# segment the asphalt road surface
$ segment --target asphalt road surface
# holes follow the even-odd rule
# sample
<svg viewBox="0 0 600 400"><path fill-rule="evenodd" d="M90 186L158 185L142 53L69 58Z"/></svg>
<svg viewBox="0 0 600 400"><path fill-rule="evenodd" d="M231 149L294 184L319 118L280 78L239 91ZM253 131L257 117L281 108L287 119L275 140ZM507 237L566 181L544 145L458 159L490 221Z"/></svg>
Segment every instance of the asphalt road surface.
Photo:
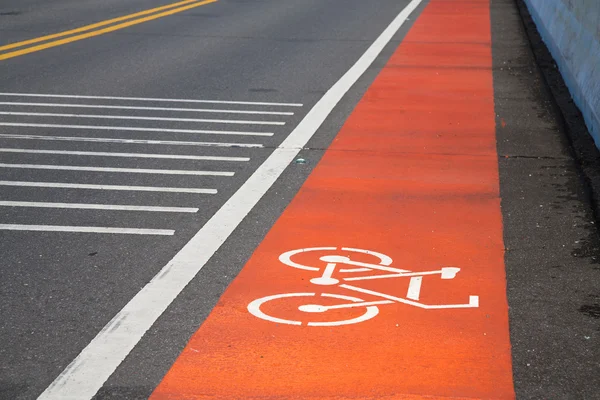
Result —
<svg viewBox="0 0 600 400"><path fill-rule="evenodd" d="M20 230L0 230L2 260L1 321L2 398L33 398L40 394L146 283L157 274L288 135L317 100L351 67L409 1L380 1L376 7L364 1L256 1L223 0L123 29L0 61L0 142L2 202L17 202L23 206L1 206L0 223ZM305 155L307 164L294 164L270 204L253 213L251 231L230 240L222 250L225 265L213 262L197 277L204 293L192 312L168 326L169 334L149 356L158 363L140 362L131 397L141 385L143 395L160 379L202 317L206 315L285 204L290 199L321 154L317 151ZM1 3L0 45L23 41L163 6L168 2L135 0L102 2L90 1L10 1ZM349 95L328 125L339 126L354 99ZM335 131L326 128L311 145L317 149L326 147ZM64 208L46 203L113 205L98 209ZM50 225L68 232L34 231L35 227ZM144 153L147 158L89 153ZM216 100L224 103L191 103L172 99ZM62 94L70 97L28 96L24 94ZM72 232L70 227L88 227L91 232ZM152 158L151 154L168 154L174 158ZM115 209L120 205L150 209ZM181 111L200 107L211 112ZM185 174L202 170L206 175ZM151 207L175 208L167 211ZM56 170L46 166L65 166ZM130 100L126 98L166 100Z"/></svg>
<svg viewBox="0 0 600 400"><path fill-rule="evenodd" d="M165 0L3 0L0 5L0 399L34 399L41 395L102 331L118 328L120 312L175 257L185 258L181 265L194 265L190 283L154 295L166 310L144 320L150 324L136 338L133 349L116 355L115 369L103 386L92 391L97 399L143 399L149 396L306 179L363 94L429 2L402 0L252 0L184 1L175 6ZM505 235L515 387L519 398L594 399L599 389L597 319L588 311L597 301L597 268L590 259L598 252L591 207L557 114L535 63L514 1L492 2L494 77ZM374 60L340 95L340 103L323 104L323 98L411 3L415 6L385 42ZM307 113L328 109L301 147L286 148L290 135L303 135ZM289 158L285 170L265 172L261 181L251 179L271 155L280 153ZM180 254L190 240L214 248L213 252ZM245 213L223 205L257 197ZM208 224L218 224L211 238L195 235ZM269 173L279 180L267 185ZM522 131L534 132L525 140Z"/></svg>

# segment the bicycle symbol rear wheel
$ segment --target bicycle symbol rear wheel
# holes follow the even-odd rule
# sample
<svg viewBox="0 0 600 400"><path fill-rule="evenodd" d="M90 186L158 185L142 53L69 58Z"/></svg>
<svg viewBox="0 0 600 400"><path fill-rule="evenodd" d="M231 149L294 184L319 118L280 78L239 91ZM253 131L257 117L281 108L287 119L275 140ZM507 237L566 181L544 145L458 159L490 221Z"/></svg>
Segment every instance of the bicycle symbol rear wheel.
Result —
<svg viewBox="0 0 600 400"><path fill-rule="evenodd" d="M375 317L379 312L378 307L373 305L363 306L353 304L352 309L361 308L365 309L364 313L357 317L342 320L332 321L304 321L292 320L273 316L265 313L261 310L261 306L266 303L273 301L285 301L285 299L297 297L303 297L315 300L320 296L315 293L290 293L286 294L278 294L257 299L251 302L247 307L249 312L253 315L257 317L271 322L290 325L323 326L336 326L353 324L363 322ZM312 303L301 305L298 310L307 314L321 313L322 314L336 307L326 306ZM353 303L360 303L365 301L355 297L326 293L321 293L320 297L339 299L349 301Z"/></svg>

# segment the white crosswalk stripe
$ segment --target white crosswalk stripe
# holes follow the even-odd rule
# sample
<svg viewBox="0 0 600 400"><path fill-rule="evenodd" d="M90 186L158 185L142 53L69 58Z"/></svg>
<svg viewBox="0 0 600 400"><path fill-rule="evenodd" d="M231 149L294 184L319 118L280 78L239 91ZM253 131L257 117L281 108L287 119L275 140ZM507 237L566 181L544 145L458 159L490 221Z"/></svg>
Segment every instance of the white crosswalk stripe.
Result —
<svg viewBox="0 0 600 400"><path fill-rule="evenodd" d="M159 229L145 226L152 221L151 216L169 212L172 216L196 214L207 201L227 201L219 195L222 188L229 196L257 166L253 159L266 157L293 127L291 119L304 107L302 103L265 101L150 98L134 96L103 96L68 94L45 94L0 92L0 188L0 231L45 232L171 236L176 233L177 224ZM117 213L126 221L134 221L133 226L110 226L107 213ZM225 140L204 140L215 135Z"/></svg>

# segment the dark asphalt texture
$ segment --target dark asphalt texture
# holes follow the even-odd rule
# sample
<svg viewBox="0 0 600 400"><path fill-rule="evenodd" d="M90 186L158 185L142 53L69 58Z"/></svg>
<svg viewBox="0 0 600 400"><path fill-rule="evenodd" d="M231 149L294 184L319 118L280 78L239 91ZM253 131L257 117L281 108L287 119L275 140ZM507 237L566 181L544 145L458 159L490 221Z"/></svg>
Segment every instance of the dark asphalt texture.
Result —
<svg viewBox="0 0 600 400"><path fill-rule="evenodd" d="M146 193L0 187L0 200L15 200L200 207L198 214L184 214L12 208L0 207L0 223L115 226L177 230L174 236L164 237L0 231L0 399L34 399L122 307L175 255L296 125L317 100L338 80L409 1L380 0L376 3L356 0L221 0L216 3L104 35L0 62L0 92L9 92L234 100L303 103L291 117L215 114L192 115L164 111L160 116L195 118L227 118L286 121L286 126L261 126L0 116L2 122L137 126L182 129L272 130L274 137L254 137L0 127L0 134L26 134L116 138L263 143L266 148L256 149L0 139L0 147L251 157L248 163L138 159L0 153L0 162L140 168L206 169L237 172L233 178L0 169L0 180L20 180L217 188L218 195ZM538 68L515 0L492 0L493 49L502 203L505 227L506 259L516 393L519 399L600 399L600 329L599 320L600 244L589 189L570 142L558 108ZM99 392L95 399L146 399L314 167L348 115L411 26L405 25L369 70L352 89L301 153L307 164L291 164L278 181L145 336ZM164 5L167 1L143 0L6 0L0 3L0 46ZM10 107L10 111L152 116L154 112L30 107ZM1 101L139 105L121 101L18 98L0 97ZM219 106L225 108L288 111L278 107ZM151 103L146 106L175 106L168 103Z"/></svg>
<svg viewBox="0 0 600 400"><path fill-rule="evenodd" d="M409 1L381 0L376 7L358 0L249 1L223 0L212 4L122 30L0 62L0 91L7 92L231 100L303 103L292 117L216 114L186 115L161 111L160 117L209 118L285 121L285 126L216 125L163 122L1 116L2 122L159 127L173 129L219 129L275 132L273 137L227 136L10 127L0 127L0 134L28 134L58 136L262 143L265 149L218 148L0 139L0 147L232 156L248 156L252 161L242 164L215 162L0 153L2 163L82 165L129 168L200 169L237 172L234 178L89 172L0 169L0 180L43 181L181 187L215 187L220 193L210 195L0 187L3 200L40 201L200 207L198 214L176 214L19 208L0 208L0 223L111 226L177 230L172 237L0 231L0 344L0 399L31 399L39 395L122 307L174 256L295 126L318 99L343 75ZM96 398L147 398L178 354L301 185L374 77L410 27L408 22L299 155L307 164L293 164L143 339L99 393ZM15 2L0 5L2 44L76 27L157 6L165 3L133 1L111 3L56 1L40 12L43 1ZM152 116L152 111L140 111L0 106L0 111ZM0 101L188 107L199 105L92 100L18 98L0 97ZM289 111L280 107L207 106L203 108L266 109L272 111ZM5 42L4 30L12 35Z"/></svg>
<svg viewBox="0 0 600 400"><path fill-rule="evenodd" d="M580 135L578 140L585 143L587 133L581 118L575 132L568 129L559 104L570 103L568 91L557 92L550 90L550 85L559 85L562 81L555 71L551 81L545 79L537 63L545 68L550 60L533 57L542 51L543 44L532 30L526 10L520 0L522 16L515 0L493 0L492 22L497 133L508 289L511 340L513 348L513 370L517 399L600 399L600 240L587 178L580 162L582 146L572 148L570 139L572 133ZM593 143L590 138L584 152L594 154ZM524 22L528 24L531 42L525 28ZM571 117L572 123L577 123L577 119Z"/></svg>

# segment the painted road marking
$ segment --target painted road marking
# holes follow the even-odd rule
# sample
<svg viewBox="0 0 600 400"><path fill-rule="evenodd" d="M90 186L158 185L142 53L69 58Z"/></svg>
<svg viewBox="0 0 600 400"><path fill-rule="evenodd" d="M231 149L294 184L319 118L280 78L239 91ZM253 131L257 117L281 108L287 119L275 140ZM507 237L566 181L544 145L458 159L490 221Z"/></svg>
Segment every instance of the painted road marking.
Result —
<svg viewBox="0 0 600 400"><path fill-rule="evenodd" d="M29 127L52 128L88 130L100 130L123 131L150 132L179 133L201 134L220 135L256 136L269 137L274 135L274 133L266 132L251 132L229 131L200 130L184 129L152 128L118 126L79 125L51 124L21 123L11 123L1 122L0 126L19 127Z"/></svg>
<svg viewBox="0 0 600 400"><path fill-rule="evenodd" d="M349 303L330 306L315 304L302 305L297 308L301 311L311 313L324 313L329 310L347 308L366 307L367 311L363 317L356 319L322 322L308 322L304 325L313 326L339 326L356 323L363 322L377 315L379 311L373 313L375 304L389 304L400 303L425 309L475 308L479 305L478 296L469 295L469 302L460 304L425 304L418 302L420 295L422 278L426 276L439 275L440 279L449 280L455 278L460 269L455 267L443 267L439 270L412 272L408 270L390 267L387 263L383 265L372 263L357 262L344 254L381 254L369 250L342 248L329 255L321 256L316 263L325 265L322 275L316 278L310 279L310 283L321 286L334 286L386 299L382 301L372 302L356 299ZM370 275L341 279L356 281L360 280L383 279L410 278L406 298L400 298L392 295L345 284L340 284L340 279L333 278L336 270L342 270L355 274L358 269L360 272L369 271ZM273 322L295 325L303 325L297 321L271 316L259 309L261 305L269 301L292 297L304 297L306 294L297 294L287 293L267 296L253 301L247 307L249 312L256 317ZM322 251L322 247L289 251L283 254L279 259L282 263L291 266L299 265L288 255L305 254L311 251ZM394 274L381 275L377 271L394 272ZM380 259L391 260L391 257L383 255Z"/></svg>
<svg viewBox="0 0 600 400"><path fill-rule="evenodd" d="M203 119L181 118L154 117L132 116L108 115L86 114L72 114L50 113L11 112L0 111L0 115L17 116L27 116L50 117L73 118L102 119L109 119L158 121L183 122L197 122L208 123L231 124L256 125L276 125L281 126L285 125L285 122L271 121L232 120L214 119Z"/></svg>
<svg viewBox="0 0 600 400"><path fill-rule="evenodd" d="M0 102L0 105L11 106L43 107L64 108L81 108L104 109L131 110L156 111L186 112L207 113L238 114L267 115L290 116L294 115L294 112L273 111L251 110L223 109L213 109L162 107L125 106L123 105L105 105L83 104L57 103L41 103L19 102Z"/></svg>
<svg viewBox="0 0 600 400"><path fill-rule="evenodd" d="M54 232L83 233L123 234L138 235L149 235L170 236L174 235L174 230L156 229L123 228L101 227L68 226L42 225L31 225L9 224L0 224L0 230L21 231Z"/></svg>
<svg viewBox="0 0 600 400"><path fill-rule="evenodd" d="M408 299L415 300L419 300L422 282L422 276L418 276L416 277L411 278L408 290L407 297Z"/></svg>
<svg viewBox="0 0 600 400"><path fill-rule="evenodd" d="M72 151L60 150L44 150L30 149L8 148L0 148L0 153L14 153L37 154L62 155L88 156L111 157L136 158L168 159L185 160L213 161L236 162L248 162L251 158L245 157L204 156L172 154L129 153L113 152Z"/></svg>
<svg viewBox="0 0 600 400"><path fill-rule="evenodd" d="M513 389L496 142L489 0L431 0L349 117L339 133L299 191L187 345L150 399L160 400L184 398L243 399L271 398L474 399L515 399ZM394 263L384 263L376 253L306 249L325 245L335 247L347 246L387 253ZM404 271L389 279L395 267ZM290 256L288 249L303 249ZM378 275L378 279L361 279L357 278ZM294 268L281 267L282 262Z"/></svg>
<svg viewBox="0 0 600 400"><path fill-rule="evenodd" d="M150 282L117 314L40 396L40 400L66 400L70 399L83 400L91 399L163 312L202 268L263 196L311 138L338 103L370 66L422 0L412 0L398 15L351 68L328 90L283 142L265 161L240 188L211 218L200 230Z"/></svg>
<svg viewBox="0 0 600 400"><path fill-rule="evenodd" d="M0 169L40 170L112 173L231 177L236 174L231 171L224 171L185 169L128 168L80 165L69 163L29 163L20 161L11 163L0 163ZM272 121L225 119L177 118L152 116L155 107L135 107L147 112L147 116L141 115L112 115L22 112L18 110L14 111L0 111L0 116L58 118L94 118L108 120L118 120L206 124L269 125L282 126L287 123L283 121ZM204 155L191 155L95 151L52 150L2 147L0 154L24 154L97 157L113 157L139 159L159 159L213 162L248 162L250 157L235 157ZM0 207L19 207L22 211L15 211L22 215L26 208L109 211L174 212L197 212L198 208L178 207L143 206L106 204L64 203L34 199L22 199L27 201L16 201L1 199ZM39 135L0 134L1 139L85 142L91 145L95 143L180 145L195 146L218 147L233 149L237 147L254 148L264 148L263 144L241 143L225 143L160 140L140 140ZM148 186L130 186L95 184L56 182L27 182L18 178L13 181L4 180L0 186L40 188L108 190L208 194L215 194L217 189L189 188L168 188ZM78 125L56 124L38 124L1 122L0 126L16 126L24 128L49 128L87 130L121 130L135 132L154 132L162 134L177 133L237 135L268 137L275 134L270 132L257 132L159 128L155 127ZM36 221L34 225L12 224L16 221L0 221L13 230L55 230L60 228L48 228ZM118 230L102 230L103 233L123 233L122 228ZM161 107L160 109L169 110L174 108ZM244 110L234 110L234 112L244 112ZM108 105L100 107L118 107ZM49 195L57 192L45 192ZM19 105L32 103L16 103ZM93 216L102 214L88 214Z"/></svg>
<svg viewBox="0 0 600 400"><path fill-rule="evenodd" d="M126 20L147 15L172 8L174 8L198 1L199 0L185 0L182 1L155 8L119 17L93 24L71 30L23 41L14 43L8 45L0 46L0 52L20 47L66 36L94 29L100 27L112 24Z"/></svg>
<svg viewBox="0 0 600 400"><path fill-rule="evenodd" d="M56 182L39 182L17 181L4 181L0 181L0 186L26 187L47 188L79 189L100 190L129 191L159 192L178 193L205 194L217 194L217 189L193 188L161 187L115 185L89 184L66 183Z"/></svg>
<svg viewBox="0 0 600 400"><path fill-rule="evenodd" d="M261 102L245 101L208 100L196 99L183 99L161 98L126 97L106 96L74 95L44 94L20 93L14 93L0 92L0 96L27 97L54 98L85 99L113 100L124 101L158 102L198 103L205 104L225 104L238 105L261 106L286 107L303 107L302 103Z"/></svg>
<svg viewBox="0 0 600 400"><path fill-rule="evenodd" d="M372 301L368 303L359 298L344 295L325 293L318 295L315 293L289 293L269 296L255 300L249 304L247 308L254 316L273 323L280 324L299 326L303 324L314 327L325 327L349 325L367 321L378 315L379 311ZM357 317L339 321L311 321L307 322L297 321L293 321L275 317L263 313L260 308L264 304L276 300L294 298L292 299L303 298L307 298L304 302L312 302L310 304L298 307L300 311L311 313L321 313L334 308L335 306L325 307L318 305L311 304L318 300L314 298L317 296L326 299L334 298L349 301L360 306L365 308L364 313ZM391 304L391 301L381 302L375 304Z"/></svg>
<svg viewBox="0 0 600 400"><path fill-rule="evenodd" d="M186 146L217 147L259 148L263 148L263 144L237 143L209 142L179 141L159 140L151 140L116 138L77 137L65 136L30 135L6 134L0 134L0 138L8 139L25 140L59 141L70 141L93 142L110 143L133 144L144 144L163 145Z"/></svg>
<svg viewBox="0 0 600 400"><path fill-rule="evenodd" d="M198 212L199 208L183 207L172 207L150 206L119 205L111 204L94 204L72 203L37 202L17 201L0 201L0 206L5 207L18 207L41 208L72 209L104 210L113 211L131 211L152 212L185 213L194 213Z"/></svg>
<svg viewBox="0 0 600 400"><path fill-rule="evenodd" d="M127 168L100 167L80 166L54 165L30 164L18 164L0 163L0 168L27 169L52 170L75 171L103 172L120 173L156 174L175 175L209 176L224 176L229 177L234 176L235 172L221 171L205 171L183 170L157 169Z"/></svg>
<svg viewBox="0 0 600 400"><path fill-rule="evenodd" d="M351 285L343 284L339 287L353 291L387 299L396 302L401 303L423 309L428 310L457 309L466 308L464 309L479 308L479 297L471 295L468 303L460 304L425 304L407 299L394 296L376 291L358 287Z"/></svg>
<svg viewBox="0 0 600 400"><path fill-rule="evenodd" d="M184 6L130 21L110 26L106 28L93 31L38 45L2 54L0 54L0 61L35 52L73 42L115 31L145 22L168 16L191 9L216 2L218 0L207 0L198 2L189 2L185 1L177 4L183 4L192 3ZM82 31L90 30L92 26L97 27L102 26L116 22L117 18L96 24L88 25L87 27L79 28ZM28 42L33 43L48 40L49 35L40 38L32 39ZM0 50L5 49L9 46L20 47L29 41L24 41L5 46ZM60 37L74 33L75 30L58 33L56 37ZM141 15L137 13L122 17L122 19L129 19L134 16ZM155 9L146 11L146 13L154 12L158 9Z"/></svg>
<svg viewBox="0 0 600 400"><path fill-rule="evenodd" d="M318 251L336 251L338 247L333 247L315 247L298 249L285 252L279 256L279 261L288 266L308 271L320 271L320 267L297 263L292 260L297 255L302 253ZM376 258L378 267L380 268L384 268L391 265L393 261L390 257L382 253L373 251L354 248L349 248L345 247L341 250L357 253L362 253ZM369 271L372 264L368 264L367 267L351 268L347 269L345 268L340 269L340 272L365 272ZM408 272L407 270L403 270L404 272Z"/></svg>

